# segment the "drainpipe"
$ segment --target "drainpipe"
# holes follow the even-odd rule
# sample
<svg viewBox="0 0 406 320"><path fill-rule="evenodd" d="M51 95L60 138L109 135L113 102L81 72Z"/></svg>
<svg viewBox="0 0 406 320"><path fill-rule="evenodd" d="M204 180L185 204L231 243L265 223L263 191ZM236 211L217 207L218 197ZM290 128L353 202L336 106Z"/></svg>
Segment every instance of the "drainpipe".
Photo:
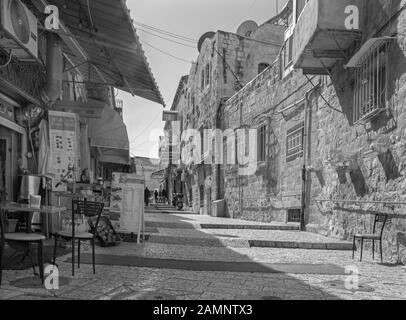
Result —
<svg viewBox="0 0 406 320"><path fill-rule="evenodd" d="M41 94L43 100L47 106L51 106L60 98L62 91L63 64L62 42L59 36L53 33L48 33L47 36L46 66L47 73L46 78L46 84Z"/></svg>
<svg viewBox="0 0 406 320"><path fill-rule="evenodd" d="M302 186L301 203L300 226L301 232L306 230L305 216L306 218L306 211L308 208L308 203L307 199L310 194L309 173L309 167L311 163L311 114L312 109L310 103L310 99L312 94L318 91L318 86L313 88L306 92L305 97L305 111L304 138L304 148L302 172Z"/></svg>

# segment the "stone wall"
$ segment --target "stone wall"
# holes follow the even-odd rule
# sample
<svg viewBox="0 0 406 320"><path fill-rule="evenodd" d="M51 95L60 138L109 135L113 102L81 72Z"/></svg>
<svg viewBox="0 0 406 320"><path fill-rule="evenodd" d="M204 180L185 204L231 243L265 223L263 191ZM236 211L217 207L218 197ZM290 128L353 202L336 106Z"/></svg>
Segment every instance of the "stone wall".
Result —
<svg viewBox="0 0 406 320"><path fill-rule="evenodd" d="M308 192L306 196L306 223L309 230L333 237L350 240L355 233L370 233L375 211L391 214L384 233L384 261L396 261L396 233L406 231L406 216L402 205L391 206L369 203L354 205L342 203L335 200L392 201L406 201L406 113L403 106L406 100L406 42L405 38L406 22L406 13L402 8L406 1L392 1L392 6L388 6L389 1L370 1L365 9L369 17L366 21L365 34L377 36L400 36L391 41L389 64L389 84L388 111L365 125L356 125L353 120L354 70L345 70L342 63L337 63L331 72L331 76L317 76L307 79L300 70L295 70L282 80L279 61L226 102L223 111L223 129L246 127L255 128L267 122L267 160L259 164L255 175L243 178L238 176L237 166L224 166L225 178L225 195L229 217L259 221L286 221L288 209L300 207L302 186L302 168L305 159L308 169ZM310 142L306 147L304 156L288 162L286 155L286 131L305 120L305 108L301 100L306 98L308 92L308 125L305 129ZM316 200L334 200L331 202L320 202ZM313 84L319 88L315 94ZM397 12L393 19L388 18ZM401 255L405 260L405 251ZM379 148L384 143L387 147Z"/></svg>
<svg viewBox="0 0 406 320"><path fill-rule="evenodd" d="M239 36L235 34L222 31L218 31L212 39L208 38L203 42L197 61L193 64L183 93L184 97L178 108L180 112L183 130L190 129L213 129L217 127L218 110L223 101L233 95L258 74L258 64L263 63L272 64L279 52L283 39L284 27L272 25L263 25L252 35L252 39ZM193 210L202 214L211 214L212 201L217 200L219 196L217 184L206 183L208 177L217 177L217 166L209 164L195 164L188 167L188 171L192 176ZM201 76L207 65L210 69L210 82L202 87Z"/></svg>

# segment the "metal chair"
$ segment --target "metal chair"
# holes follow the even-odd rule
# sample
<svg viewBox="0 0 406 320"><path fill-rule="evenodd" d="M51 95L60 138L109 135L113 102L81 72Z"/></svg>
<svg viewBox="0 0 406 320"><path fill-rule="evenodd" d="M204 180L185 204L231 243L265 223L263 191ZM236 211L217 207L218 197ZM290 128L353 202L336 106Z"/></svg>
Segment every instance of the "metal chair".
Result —
<svg viewBox="0 0 406 320"><path fill-rule="evenodd" d="M372 241L372 256L374 261L375 259L375 242L379 241L380 245L380 249L381 263L383 263L383 259L382 242L383 232L388 218L387 214L376 214L375 216L372 234L355 234L353 238L353 251L352 258L354 259L356 247L356 240L362 241L361 242L361 247L360 260L362 263L363 251L364 242L365 240L369 241ZM382 224L381 229L379 233L375 233L377 232L377 226L378 222Z"/></svg>
<svg viewBox="0 0 406 320"><path fill-rule="evenodd" d="M81 241L90 241L92 248L92 253L93 273L96 274L95 267L95 244L96 232L97 228L102 212L104 208L104 203L86 201L74 200L72 202L72 231L61 231L55 234L54 261L54 265L56 265L57 243L58 239L61 238L65 240L72 240L72 276L74 276L75 260L75 240L78 240L78 268L80 268L80 257ZM78 215L83 216L89 218L89 223L90 232L83 232L75 233L75 216ZM96 218L96 223L90 222L90 221L91 218Z"/></svg>
<svg viewBox="0 0 406 320"><path fill-rule="evenodd" d="M43 241L46 239L44 235L30 232L22 233L9 233L5 232L5 211L0 209L0 287L2 282L3 260L3 255L5 251L5 243L15 243L19 244L27 245L27 249L24 253L23 260L28 256L31 260L34 272L36 275L34 263L30 254L30 249L29 245L33 243L38 245L38 260L41 282L44 283L44 277L43 254Z"/></svg>

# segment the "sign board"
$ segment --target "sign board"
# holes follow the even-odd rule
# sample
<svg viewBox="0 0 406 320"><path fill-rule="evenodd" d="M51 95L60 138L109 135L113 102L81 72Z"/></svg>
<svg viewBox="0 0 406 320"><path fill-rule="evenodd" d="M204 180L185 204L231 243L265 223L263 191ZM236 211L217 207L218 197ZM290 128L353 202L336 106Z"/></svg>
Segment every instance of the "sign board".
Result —
<svg viewBox="0 0 406 320"><path fill-rule="evenodd" d="M78 145L79 145L77 132L79 132L79 121L78 116L72 113L49 111L49 127L50 149L50 163L48 172L55 176L53 183L53 190L58 191L66 191L67 185L63 182L57 189L56 186L64 177L68 173L70 168L74 167L77 175L80 174L78 151L79 151ZM73 182L73 174L69 175L66 180Z"/></svg>
<svg viewBox="0 0 406 320"><path fill-rule="evenodd" d="M138 244L140 241L141 231L144 235L144 198L145 180L143 176L133 174L119 173L113 173L113 178L111 188L111 196L109 217L116 231L120 233L137 234L138 236Z"/></svg>

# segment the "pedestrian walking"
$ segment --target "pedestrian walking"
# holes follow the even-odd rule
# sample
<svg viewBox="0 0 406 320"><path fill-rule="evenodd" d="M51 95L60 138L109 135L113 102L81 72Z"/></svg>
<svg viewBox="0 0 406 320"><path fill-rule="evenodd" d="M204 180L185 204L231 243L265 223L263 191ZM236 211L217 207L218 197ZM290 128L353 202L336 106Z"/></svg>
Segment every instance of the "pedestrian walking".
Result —
<svg viewBox="0 0 406 320"><path fill-rule="evenodd" d="M154 194L155 204L159 203L158 202L158 191L156 190L155 189Z"/></svg>
<svg viewBox="0 0 406 320"><path fill-rule="evenodd" d="M167 193L165 189L162 190L162 196L164 204L165 203L167 203Z"/></svg>
<svg viewBox="0 0 406 320"><path fill-rule="evenodd" d="M148 188L146 186L144 193L144 198L145 206L148 206L149 204L149 199L151 195L151 194Z"/></svg>
<svg viewBox="0 0 406 320"><path fill-rule="evenodd" d="M159 203L162 203L162 191L160 188L159 193Z"/></svg>

